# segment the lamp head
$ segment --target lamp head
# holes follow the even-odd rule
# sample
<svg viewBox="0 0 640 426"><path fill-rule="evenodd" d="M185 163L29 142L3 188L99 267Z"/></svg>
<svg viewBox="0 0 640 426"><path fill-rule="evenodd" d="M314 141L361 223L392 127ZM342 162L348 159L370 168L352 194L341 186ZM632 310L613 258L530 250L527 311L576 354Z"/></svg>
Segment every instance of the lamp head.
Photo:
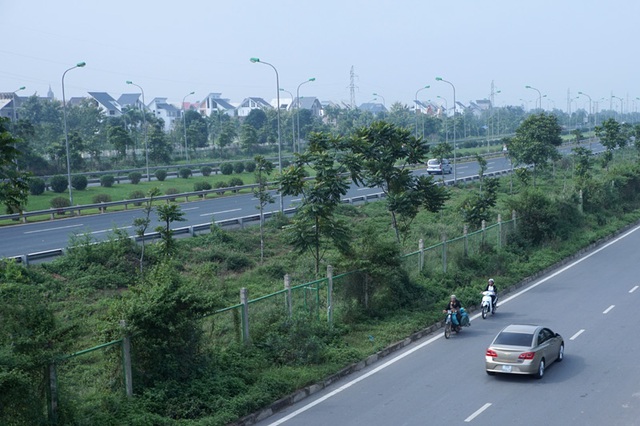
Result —
<svg viewBox="0 0 640 426"><path fill-rule="evenodd" d="M253 58L250 58L250 62L255 63L261 62L260 61L260 59L255 57L251 57Z"/></svg>
<svg viewBox="0 0 640 426"><path fill-rule="evenodd" d="M131 81L125 81L127 82L125 83L130 85L134 83Z"/></svg>
<svg viewBox="0 0 640 426"><path fill-rule="evenodd" d="M437 81L441 81L444 80L440 77L436 77L435 80Z"/></svg>
<svg viewBox="0 0 640 426"><path fill-rule="evenodd" d="M86 64L86 62L80 62L75 66L80 67L84 67Z"/></svg>
<svg viewBox="0 0 640 426"><path fill-rule="evenodd" d="M26 86L22 86L16 91L20 91L26 89Z"/></svg>
<svg viewBox="0 0 640 426"><path fill-rule="evenodd" d="M313 78L311 78L307 81L315 81L316 79L314 76Z"/></svg>
<svg viewBox="0 0 640 426"><path fill-rule="evenodd" d="M533 88L529 85L526 85L525 88L531 89Z"/></svg>

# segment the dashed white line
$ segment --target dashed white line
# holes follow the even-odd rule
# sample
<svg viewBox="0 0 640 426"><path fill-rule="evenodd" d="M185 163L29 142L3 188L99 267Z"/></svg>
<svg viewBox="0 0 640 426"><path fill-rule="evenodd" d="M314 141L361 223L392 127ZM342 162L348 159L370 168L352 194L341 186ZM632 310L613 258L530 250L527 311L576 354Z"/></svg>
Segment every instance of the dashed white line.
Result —
<svg viewBox="0 0 640 426"><path fill-rule="evenodd" d="M487 409L493 404L491 403L486 403L479 409L471 415L465 419L465 422L470 422L476 417L486 410Z"/></svg>
<svg viewBox="0 0 640 426"><path fill-rule="evenodd" d="M107 229L105 230L94 231L90 233L92 234L97 234L101 233L110 232L114 230L112 229ZM126 226L122 227L118 227L117 229L128 229L133 227L131 226Z"/></svg>
<svg viewBox="0 0 640 426"><path fill-rule="evenodd" d="M23 234L29 234L45 232L63 229L67 229L76 227L80 227L84 226L83 224L79 224L77 225L73 225L60 227L50 228L40 230L28 231Z"/></svg>
<svg viewBox="0 0 640 426"><path fill-rule="evenodd" d="M603 314L606 314L612 310L615 306L616 305L613 305L609 306L604 312L603 310Z"/></svg>
<svg viewBox="0 0 640 426"><path fill-rule="evenodd" d="M586 330L582 329L580 330L572 336L569 340L574 340L579 336Z"/></svg>
<svg viewBox="0 0 640 426"><path fill-rule="evenodd" d="M198 209L201 207L190 207L192 208L187 208L181 209L182 211L186 211Z"/></svg>
<svg viewBox="0 0 640 426"><path fill-rule="evenodd" d="M239 208L235 209L228 210L215 212L203 214L200 215L200 217L215 215L220 214L233 212L242 210Z"/></svg>
<svg viewBox="0 0 640 426"><path fill-rule="evenodd" d="M634 286L630 291L629 289L629 293L633 293L635 291L640 287L636 285L637 286Z"/></svg>

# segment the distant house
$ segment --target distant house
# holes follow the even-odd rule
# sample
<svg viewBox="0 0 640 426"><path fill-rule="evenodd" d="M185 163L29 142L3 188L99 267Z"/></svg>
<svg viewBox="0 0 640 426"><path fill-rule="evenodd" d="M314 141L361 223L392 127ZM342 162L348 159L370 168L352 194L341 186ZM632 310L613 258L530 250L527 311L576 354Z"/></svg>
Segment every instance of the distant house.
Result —
<svg viewBox="0 0 640 426"><path fill-rule="evenodd" d="M370 112L373 114L378 114L387 112L386 108L383 104L379 103L364 103L359 106L359 109Z"/></svg>
<svg viewBox="0 0 640 426"><path fill-rule="evenodd" d="M13 121L15 115L16 120L19 119L19 108L21 104L21 99L13 92L0 92L0 117L8 118Z"/></svg>
<svg viewBox="0 0 640 426"><path fill-rule="evenodd" d="M122 115L121 107L119 103L112 97L108 93L104 92L87 92L93 99L97 103L97 107L102 110L104 114L110 117L116 117Z"/></svg>
<svg viewBox="0 0 640 426"><path fill-rule="evenodd" d="M236 110L239 117L244 117L248 116L252 109L262 109L264 110L273 109L274 107L262 98L254 97L250 97L243 100Z"/></svg>
<svg viewBox="0 0 640 426"><path fill-rule="evenodd" d="M143 104L141 100L141 94L131 93L126 94L122 94L118 99L118 103L122 109L129 107L135 109L143 109Z"/></svg>
<svg viewBox="0 0 640 426"><path fill-rule="evenodd" d="M323 114L323 107L321 102L315 97L299 97L301 98L296 98L292 105L293 108L300 109L310 110L314 117L321 117Z"/></svg>
<svg viewBox="0 0 640 426"><path fill-rule="evenodd" d="M157 118L161 118L164 122L164 131L167 132L173 128L175 120L182 118L181 110L171 104L167 103L167 98L154 98L147 107Z"/></svg>
<svg viewBox="0 0 640 426"><path fill-rule="evenodd" d="M429 102L425 102L417 100L414 100L415 106L415 110L419 111L422 114L429 115L431 116L438 115L439 111L439 110L438 106L433 104Z"/></svg>
<svg viewBox="0 0 640 426"><path fill-rule="evenodd" d="M202 100L197 108L201 115L209 118L214 111L219 112L223 112L230 116L234 116L236 112L236 107L231 104L228 99L222 98L220 93L210 93L203 101ZM190 108L182 106L183 108L188 109Z"/></svg>

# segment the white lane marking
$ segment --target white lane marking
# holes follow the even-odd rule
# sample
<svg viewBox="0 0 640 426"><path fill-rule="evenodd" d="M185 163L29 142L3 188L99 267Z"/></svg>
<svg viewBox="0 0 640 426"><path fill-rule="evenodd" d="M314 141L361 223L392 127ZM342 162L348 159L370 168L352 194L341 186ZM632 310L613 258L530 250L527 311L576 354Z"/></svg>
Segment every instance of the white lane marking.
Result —
<svg viewBox="0 0 640 426"><path fill-rule="evenodd" d="M580 330L572 336L569 340L574 340L579 336L586 330L582 329Z"/></svg>
<svg viewBox="0 0 640 426"><path fill-rule="evenodd" d="M612 310L615 306L616 305L613 305L609 306L604 312L603 310L603 314L606 314Z"/></svg>
<svg viewBox="0 0 640 426"><path fill-rule="evenodd" d="M634 286L630 291L629 289L629 293L632 293L640 287L638 286Z"/></svg>
<svg viewBox="0 0 640 426"><path fill-rule="evenodd" d="M79 225L62 226L64 227L49 228L40 230L28 231L23 234L29 234L45 232L63 229L67 229L76 227L80 227L85 226L82 224L77 224Z"/></svg>
<svg viewBox="0 0 640 426"><path fill-rule="evenodd" d="M303 200L300 198L296 199L292 199L291 202L299 202Z"/></svg>
<svg viewBox="0 0 640 426"><path fill-rule="evenodd" d="M181 209L182 211L186 211L198 209L201 207L192 207L190 208L185 208Z"/></svg>
<svg viewBox="0 0 640 426"><path fill-rule="evenodd" d="M215 212L203 214L200 215L200 217L215 215L220 214L232 212L239 211L243 209L238 208L237 209L233 209L229 210Z"/></svg>
<svg viewBox="0 0 640 426"><path fill-rule="evenodd" d="M493 403L486 403L479 409L471 415L464 420L466 422L470 422L484 411L489 408L492 404Z"/></svg>
<svg viewBox="0 0 640 426"><path fill-rule="evenodd" d="M388 361L367 373L345 384L339 388L318 399L306 405L277 421L268 425L271 426L278 426L334 396L376 373L401 360L405 357L419 350L443 337L443 332L438 334L419 345L407 351ZM640 230L640 225L590 253L541 280L503 300L500 304L500 306L531 290L566 271L621 240L635 232ZM478 313L471 318L473 319L479 317L482 313Z"/></svg>
<svg viewBox="0 0 640 426"><path fill-rule="evenodd" d="M373 188L365 187L363 188L358 188L357 191L365 191Z"/></svg>
<svg viewBox="0 0 640 426"><path fill-rule="evenodd" d="M101 233L110 232L114 230L112 229L107 229L105 230L94 231L90 233L92 234L97 234ZM126 226L122 227L118 227L117 229L128 229L133 227L131 226Z"/></svg>

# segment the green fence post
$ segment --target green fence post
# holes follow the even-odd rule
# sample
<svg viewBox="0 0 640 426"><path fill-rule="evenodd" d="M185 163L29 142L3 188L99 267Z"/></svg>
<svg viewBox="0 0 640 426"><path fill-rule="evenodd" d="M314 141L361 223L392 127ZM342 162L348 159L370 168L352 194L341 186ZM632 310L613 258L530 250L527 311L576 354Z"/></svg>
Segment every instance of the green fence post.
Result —
<svg viewBox="0 0 640 426"><path fill-rule="evenodd" d="M468 255L468 225L465 224L463 228L464 246L464 256L467 257Z"/></svg>
<svg viewBox="0 0 640 426"><path fill-rule="evenodd" d="M248 300L248 293L246 288L241 288L240 292L240 296L242 308L242 329L243 341L246 345L250 340L249 327L249 323Z"/></svg>
<svg viewBox="0 0 640 426"><path fill-rule="evenodd" d="M52 425L58 425L58 391L57 374L55 360L49 364L48 370L49 388L49 396L48 400L49 410L49 423Z"/></svg>
<svg viewBox="0 0 640 426"><path fill-rule="evenodd" d="M512 210L513 229L515 231L517 227L516 220L516 211L514 210Z"/></svg>
<svg viewBox="0 0 640 426"><path fill-rule="evenodd" d="M481 225L481 233L482 237L481 240L482 244L484 244L486 240L486 220L482 220Z"/></svg>
<svg viewBox="0 0 640 426"><path fill-rule="evenodd" d="M447 243L446 234L442 234L442 239L443 245L442 243L443 250L442 255L443 269L443 273L447 273Z"/></svg>
<svg viewBox="0 0 640 426"><path fill-rule="evenodd" d="M501 214L498 214L498 249L501 249L502 247L502 223Z"/></svg>
<svg viewBox="0 0 640 426"><path fill-rule="evenodd" d="M291 288L290 275L289 274L285 274L284 279L284 286L287 293L286 294L286 299L287 311L290 318L292 317L292 293Z"/></svg>
<svg viewBox="0 0 640 426"><path fill-rule="evenodd" d="M420 272L423 270L424 266L424 241L425 240L421 239L419 241L419 270Z"/></svg>
<svg viewBox="0 0 640 426"><path fill-rule="evenodd" d="M124 379L125 385L125 389L127 397L133 397L132 374L131 360L130 345L130 339L129 335L125 334L122 343L122 356ZM120 325L124 330L126 327L126 323L125 319L120 321Z"/></svg>
<svg viewBox="0 0 640 426"><path fill-rule="evenodd" d="M332 325L333 319L332 292L333 294L333 268L330 264L327 267L327 313L328 321L329 325Z"/></svg>

